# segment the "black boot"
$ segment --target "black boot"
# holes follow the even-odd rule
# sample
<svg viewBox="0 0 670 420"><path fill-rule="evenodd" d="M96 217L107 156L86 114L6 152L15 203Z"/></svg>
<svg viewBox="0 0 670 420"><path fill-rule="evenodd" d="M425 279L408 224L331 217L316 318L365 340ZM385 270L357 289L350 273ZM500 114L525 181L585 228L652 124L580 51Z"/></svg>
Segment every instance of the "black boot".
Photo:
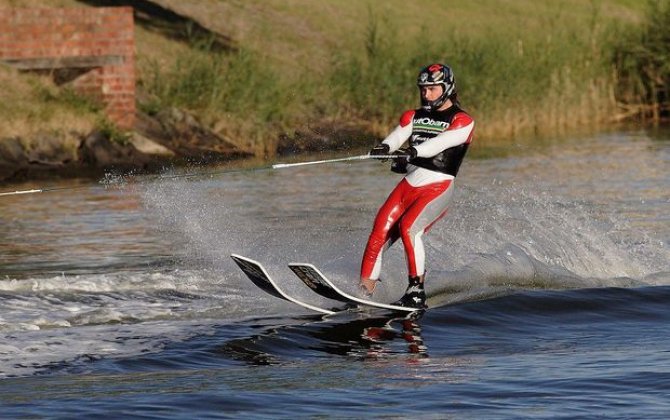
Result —
<svg viewBox="0 0 670 420"><path fill-rule="evenodd" d="M427 307L426 302L426 296L422 279L423 278L418 276L416 277L409 277L409 284L402 298L399 300L393 303L393 305L406 307L420 309L426 309Z"/></svg>

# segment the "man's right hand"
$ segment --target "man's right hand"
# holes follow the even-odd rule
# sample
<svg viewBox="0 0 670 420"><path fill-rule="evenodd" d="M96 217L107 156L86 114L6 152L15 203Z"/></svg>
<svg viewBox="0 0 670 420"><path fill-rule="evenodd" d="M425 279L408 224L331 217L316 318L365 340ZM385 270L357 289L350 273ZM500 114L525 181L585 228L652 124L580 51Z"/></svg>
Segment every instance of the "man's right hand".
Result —
<svg viewBox="0 0 670 420"><path fill-rule="evenodd" d="M382 143L372 148L369 153L370 156L387 156L389 155L390 147L389 145Z"/></svg>

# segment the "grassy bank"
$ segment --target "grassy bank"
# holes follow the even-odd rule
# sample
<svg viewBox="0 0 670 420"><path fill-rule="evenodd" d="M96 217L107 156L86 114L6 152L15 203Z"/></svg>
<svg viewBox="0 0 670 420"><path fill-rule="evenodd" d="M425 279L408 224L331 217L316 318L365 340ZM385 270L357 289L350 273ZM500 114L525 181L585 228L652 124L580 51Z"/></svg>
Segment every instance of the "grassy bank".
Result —
<svg viewBox="0 0 670 420"><path fill-rule="evenodd" d="M217 53L208 48L206 40L194 41L193 48L179 55L166 65L146 64L142 77L143 85L153 96L153 101L145 104L148 109L174 105L191 109L235 138L242 138L257 151L271 150L273 141L278 135L322 120L363 121L376 135L383 136L403 110L416 106L418 97L414 82L418 69L428 62L441 61L453 66L462 103L478 120L478 143L483 145L508 142L518 136L553 135L583 126L597 127L612 120L619 112L615 98L616 75L611 62L615 28L639 21L640 6L614 1L587 2L569 1L560 3L531 1L462 3L447 7L439 2L422 2L421 6L392 1L383 4L354 5L349 2L330 2L310 18L306 11L318 8L307 2L289 5L270 2L264 4L265 12L281 23L289 16L304 18L299 27L276 27L270 20L256 32L247 28L239 52ZM236 11L241 15L261 5L251 1L245 8Z"/></svg>
<svg viewBox="0 0 670 420"><path fill-rule="evenodd" d="M667 34L669 22L657 17L667 15L667 1L645 18L646 4L630 0L567 0L560 2L524 0L507 1L451 2L428 0L417 3L394 0L384 2L252 0L241 2L225 0L194 1L154 0L158 4L190 18L232 43L230 50L219 49L210 37L189 36L188 27L178 28L188 41L178 40L138 21L136 30L139 108L151 114L172 106L190 110L214 130L259 155L272 155L280 136L313 127L334 127L353 122L379 137L388 133L402 111L417 106L418 95L414 82L419 67L436 60L448 63L455 70L460 100L478 121L477 147L508 143L518 138L538 135L551 136L586 127L594 129L635 113L655 100L660 114L667 99L667 84L647 83L650 65L644 58L654 62L656 80L667 67ZM39 127L84 127L100 124L99 113L84 104L81 112L67 95L29 87L35 83L22 81L20 89L4 91L4 103L20 103L1 110L13 116L0 134L6 137ZM35 0L0 0L0 7L32 7L42 4ZM76 0L53 0L51 7L86 7ZM652 39L657 47L640 52L639 45Z"/></svg>

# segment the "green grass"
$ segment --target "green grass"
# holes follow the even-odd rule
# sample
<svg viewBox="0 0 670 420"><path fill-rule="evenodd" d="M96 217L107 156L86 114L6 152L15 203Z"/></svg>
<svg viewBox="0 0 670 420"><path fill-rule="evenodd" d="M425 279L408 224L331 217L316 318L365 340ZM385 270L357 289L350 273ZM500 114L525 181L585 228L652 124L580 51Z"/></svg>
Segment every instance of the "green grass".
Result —
<svg viewBox="0 0 670 420"><path fill-rule="evenodd" d="M197 114L207 125L214 126L219 122L228 120L227 133L229 137L250 139L243 146L254 149L260 154L269 148L264 139L288 128L293 104L293 99L273 68L263 64L263 58L248 50L243 49L236 53L228 55L213 52L205 45L195 45L192 49L177 57L172 66L166 69L157 62L152 62L142 83L144 88L151 93L151 99L140 106L145 112L154 113L166 107L176 107L189 110Z"/></svg>
<svg viewBox="0 0 670 420"><path fill-rule="evenodd" d="M278 136L325 119L344 122L362 121L379 136L383 136L396 122L402 111L418 106L418 93L414 83L417 72L423 65L437 61L447 63L454 68L461 104L473 114L477 122L478 143L485 146L510 141L519 136L554 135L587 125L596 126L606 123L616 111L614 93L616 80L612 70L611 55L614 24L635 23L640 11L622 1L593 1L537 2L528 0L443 3L436 0L413 5L398 1L362 4L340 1L327 2L320 8L309 2L294 4L270 1L262 5L275 20L265 22L264 29L241 36L242 50L229 55L212 52L203 42L179 56L169 65L152 65L142 76L144 87L156 98L149 108L176 106L191 109L212 125L217 125L231 137L245 139L247 146L263 153L270 151Z"/></svg>
<svg viewBox="0 0 670 420"><path fill-rule="evenodd" d="M0 93L0 114L3 118L3 122L0 126L0 139L10 137L18 137L27 142L39 132L75 131L85 133L93 128L97 119L101 113L100 108L92 101L77 95L71 89L61 89L54 85L50 78L42 76L23 74L7 66L0 64L0 85L4 86Z"/></svg>
<svg viewBox="0 0 670 420"><path fill-rule="evenodd" d="M650 1L644 22L640 25L631 26L621 29L619 40L613 47L612 59L617 69L617 95L621 103L627 106L628 114L637 115L644 119L650 118L656 121L670 114L670 3L666 1Z"/></svg>

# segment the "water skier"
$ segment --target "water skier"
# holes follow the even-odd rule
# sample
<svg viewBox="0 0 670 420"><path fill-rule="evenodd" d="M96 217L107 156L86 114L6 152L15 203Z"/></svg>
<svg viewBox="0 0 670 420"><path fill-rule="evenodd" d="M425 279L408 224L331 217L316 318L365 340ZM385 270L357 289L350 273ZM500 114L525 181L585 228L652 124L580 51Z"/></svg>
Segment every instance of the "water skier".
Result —
<svg viewBox="0 0 670 420"><path fill-rule="evenodd" d="M408 273L408 286L402 298L394 304L408 307L425 308L425 253L422 237L436 221L445 215L453 192L453 183L473 136L474 120L460 108L452 70L444 64L433 64L421 69L416 82L420 92L421 107L403 113L398 126L379 144L370 151L370 155L395 157L392 171L406 174L379 209L362 259L360 281L362 290L368 295L372 295L380 276L383 252L400 238L405 250ZM400 149L407 142L409 147Z"/></svg>

